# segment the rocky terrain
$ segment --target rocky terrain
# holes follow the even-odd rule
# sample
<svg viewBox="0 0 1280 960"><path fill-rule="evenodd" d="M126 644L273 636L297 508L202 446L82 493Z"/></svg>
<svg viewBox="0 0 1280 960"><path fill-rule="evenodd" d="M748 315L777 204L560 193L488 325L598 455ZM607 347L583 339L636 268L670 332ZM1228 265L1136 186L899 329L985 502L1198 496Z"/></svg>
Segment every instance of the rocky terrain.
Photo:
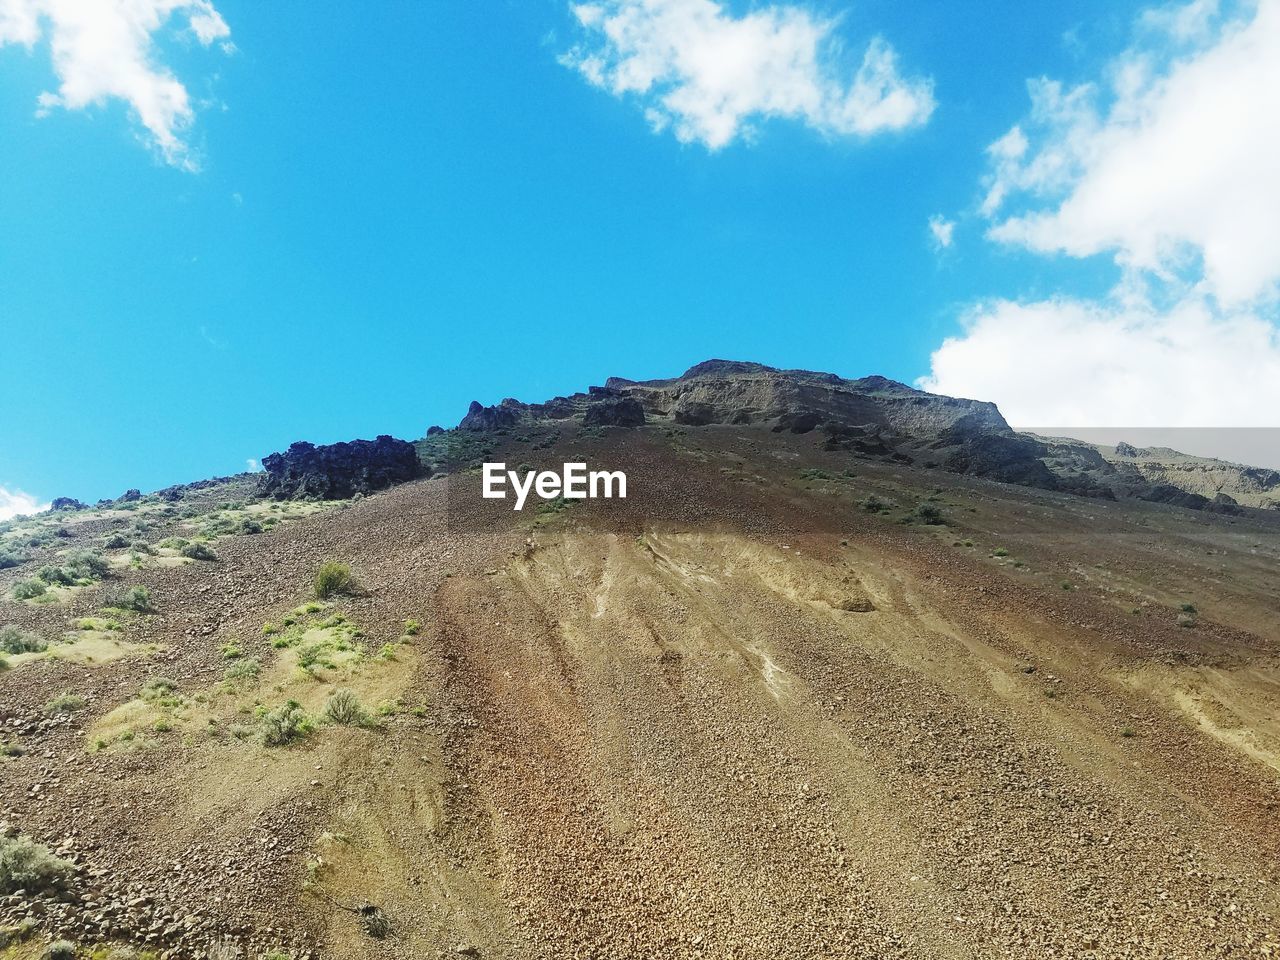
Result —
<svg viewBox="0 0 1280 960"><path fill-rule="evenodd" d="M71 956L195 958L973 958L1236 958L1280 955L1280 512L1186 508L1150 495L1157 482L1106 479L1113 452L1014 434L991 405L927 396L897 384L712 362L671 381L621 382L543 404L474 405L457 430L436 430L414 445L422 473L327 500L365 466L307 453L266 477L248 475L62 509L0 526L0 959L33 960L64 939ZM489 458L544 468L574 459L628 472L627 500L543 503L520 514L480 498L476 463Z"/></svg>
<svg viewBox="0 0 1280 960"><path fill-rule="evenodd" d="M825 437L825 448L889 457L903 463L1094 497L1130 497L1198 509L1228 510L1238 505L1268 509L1280 506L1280 473L1164 450L1141 450L1126 444L1106 448L1068 438L1048 438L1014 431L992 403L933 395L878 376L849 380L830 373L778 369L751 362L711 360L696 365L677 378L640 382L614 377L584 393L528 405L509 397L491 408L474 401L458 428L466 433L519 429L522 425L573 420L588 425L639 427L645 423L687 425L748 425L801 434L817 431Z"/></svg>

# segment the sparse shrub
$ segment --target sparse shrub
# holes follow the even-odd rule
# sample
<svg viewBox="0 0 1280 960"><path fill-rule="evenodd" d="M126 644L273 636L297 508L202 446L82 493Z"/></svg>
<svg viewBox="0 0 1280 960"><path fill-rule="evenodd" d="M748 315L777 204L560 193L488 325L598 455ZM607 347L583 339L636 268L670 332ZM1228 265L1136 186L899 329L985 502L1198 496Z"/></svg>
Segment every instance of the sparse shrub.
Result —
<svg viewBox="0 0 1280 960"><path fill-rule="evenodd" d="M201 542L192 542L181 548L180 552L182 556L191 559L201 561L215 561L219 558L216 553L208 544Z"/></svg>
<svg viewBox="0 0 1280 960"><path fill-rule="evenodd" d="M260 662L254 658L246 658L229 665L224 672L224 679L233 682L256 678L261 672Z"/></svg>
<svg viewBox="0 0 1280 960"><path fill-rule="evenodd" d="M183 537L168 537L158 541L157 546L164 549L171 549L180 550L190 542Z"/></svg>
<svg viewBox="0 0 1280 960"><path fill-rule="evenodd" d="M930 503L922 503L915 508L914 515L917 520L927 525L943 525L947 522L940 508Z"/></svg>
<svg viewBox="0 0 1280 960"><path fill-rule="evenodd" d="M75 943L65 940L57 940L48 944L41 954L41 960L76 960L77 948Z"/></svg>
<svg viewBox="0 0 1280 960"><path fill-rule="evenodd" d="M329 697L324 710L324 716L330 723L349 726L366 726L370 720L369 714L355 693L351 689L340 688Z"/></svg>
<svg viewBox="0 0 1280 960"><path fill-rule="evenodd" d="M255 518L246 516L241 519L235 531L241 534L252 535L263 533L263 525Z"/></svg>
<svg viewBox="0 0 1280 960"><path fill-rule="evenodd" d="M420 632L421 624L415 619L410 618L405 620L404 627L404 634L408 636L416 636Z"/></svg>
<svg viewBox="0 0 1280 960"><path fill-rule="evenodd" d="M104 539L103 546L107 549L121 549L129 546L129 540L122 534L118 532L110 535Z"/></svg>
<svg viewBox="0 0 1280 960"><path fill-rule="evenodd" d="M234 641L230 641L225 643L219 648L222 655L225 659L239 659L243 654L242 648Z"/></svg>
<svg viewBox="0 0 1280 960"><path fill-rule="evenodd" d="M8 894L20 889L30 892L46 890L55 887L71 873L72 866L69 862L57 857L47 848L24 836L9 837L0 835L0 893Z"/></svg>
<svg viewBox="0 0 1280 960"><path fill-rule="evenodd" d="M178 689L178 684L171 679L164 677L152 677L143 684L139 695L143 700L153 704L169 706L175 705L179 702L177 697L173 696Z"/></svg>
<svg viewBox="0 0 1280 960"><path fill-rule="evenodd" d="M997 548L993 550L992 555L999 558L1007 557L1010 553L1004 548Z"/></svg>
<svg viewBox="0 0 1280 960"><path fill-rule="evenodd" d="M299 667L308 671L316 665L323 665L322 658L326 649L324 643L313 643L299 649L297 658Z"/></svg>
<svg viewBox="0 0 1280 960"><path fill-rule="evenodd" d="M94 580L101 579L106 576L109 570L109 563L97 550L80 549L71 551L68 555L64 567L76 578L86 580Z"/></svg>
<svg viewBox="0 0 1280 960"><path fill-rule="evenodd" d="M311 720L297 701L289 700L283 706L262 715L260 737L265 746L277 746L285 744L298 737L305 735L311 728Z"/></svg>
<svg viewBox="0 0 1280 960"><path fill-rule="evenodd" d="M272 636L279 633L279 628L274 624L269 622L263 624L262 631L263 636Z"/></svg>
<svg viewBox="0 0 1280 960"><path fill-rule="evenodd" d="M862 508L867 512L878 513L888 509L888 504L875 495L870 495L861 501Z"/></svg>
<svg viewBox="0 0 1280 960"><path fill-rule="evenodd" d="M1181 612L1193 615L1199 613L1197 608L1193 603L1187 602L1189 603L1183 603L1180 607Z"/></svg>
<svg viewBox="0 0 1280 960"><path fill-rule="evenodd" d="M49 586L71 586L75 581L70 571L55 565L43 565L36 573L37 579Z"/></svg>
<svg viewBox="0 0 1280 960"><path fill-rule="evenodd" d="M70 692L65 692L46 703L44 708L45 712L52 715L73 713L85 707L86 701L84 697Z"/></svg>
<svg viewBox="0 0 1280 960"><path fill-rule="evenodd" d="M35 634L22 630L14 626L7 626L0 629L0 652L14 655L31 652L41 652L48 648L45 641Z"/></svg>
<svg viewBox="0 0 1280 960"><path fill-rule="evenodd" d="M315 576L314 585L315 597L322 600L336 595L348 593L354 588L354 580L348 565L335 561L328 561L321 565Z"/></svg>
<svg viewBox="0 0 1280 960"><path fill-rule="evenodd" d="M0 551L0 569L4 569L17 566L26 561L25 557L10 551Z"/></svg>
<svg viewBox="0 0 1280 960"><path fill-rule="evenodd" d="M1066 591L1070 591L1074 589L1074 585L1069 581L1063 580L1060 585L1062 589Z"/></svg>
<svg viewBox="0 0 1280 960"><path fill-rule="evenodd" d="M1121 737L1126 738L1132 738L1136 736L1136 731L1131 727L1125 726L1127 727L1122 728L1120 732Z"/></svg>
<svg viewBox="0 0 1280 960"><path fill-rule="evenodd" d="M103 602L106 607L142 613L149 612L152 608L150 593L146 586L136 585L128 588L118 587L106 592L103 597Z"/></svg>
<svg viewBox="0 0 1280 960"><path fill-rule="evenodd" d="M0 654L0 673L10 669L11 666L8 660L4 655Z"/></svg>

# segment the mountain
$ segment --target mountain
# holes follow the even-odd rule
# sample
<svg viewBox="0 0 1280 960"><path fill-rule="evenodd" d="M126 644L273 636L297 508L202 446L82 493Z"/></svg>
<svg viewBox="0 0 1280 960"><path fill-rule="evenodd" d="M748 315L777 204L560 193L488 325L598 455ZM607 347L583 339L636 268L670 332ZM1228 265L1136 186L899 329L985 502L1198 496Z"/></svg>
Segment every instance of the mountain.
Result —
<svg viewBox="0 0 1280 960"><path fill-rule="evenodd" d="M572 421L590 425L750 426L801 434L816 432L822 436L825 450L844 449L856 455L887 456L904 463L1093 497L1131 497L1198 509L1230 510L1238 505L1272 509L1280 505L1280 473L1166 451L1138 451L1129 445L1107 448L1065 438L1044 438L1014 431L992 403L933 395L877 375L849 381L834 374L797 370L780 370L752 362L708 360L674 378L641 382L615 377L583 393L532 404L508 398L489 408L474 401L458 429L474 433L515 429L527 424Z"/></svg>
<svg viewBox="0 0 1280 960"><path fill-rule="evenodd" d="M36 960L55 937L74 941L83 956L294 960L443 957L1025 958L1031 956L1182 958L1266 956L1280 950L1280 713L1280 512L1184 508L1162 496L1178 459L1015 433L991 404L932 396L895 383L712 360L668 381L620 381L543 403L474 404L457 427L417 439L296 445L265 461L267 473L206 480L87 506L65 498L57 510L0 524L0 957ZM525 471L578 462L627 473L626 499L535 497L525 511L482 496L483 462Z"/></svg>

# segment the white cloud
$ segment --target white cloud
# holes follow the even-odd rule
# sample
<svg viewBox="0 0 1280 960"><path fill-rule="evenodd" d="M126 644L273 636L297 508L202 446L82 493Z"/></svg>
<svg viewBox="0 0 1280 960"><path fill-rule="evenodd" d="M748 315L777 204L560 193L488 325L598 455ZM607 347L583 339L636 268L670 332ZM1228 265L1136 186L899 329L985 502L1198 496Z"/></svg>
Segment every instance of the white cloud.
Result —
<svg viewBox="0 0 1280 960"><path fill-rule="evenodd" d="M950 247L953 241L953 234L955 226L955 222L948 219L941 215L935 215L929 219L928 226L934 242L938 248L944 249Z"/></svg>
<svg viewBox="0 0 1280 960"><path fill-rule="evenodd" d="M58 91L41 93L37 100L40 116L57 107L75 111L116 99L126 102L145 131L147 139L168 163L193 170L196 165L183 134L195 115L187 89L156 57L154 37L173 18L185 21L191 37L205 47L222 40L224 50L229 50L229 28L210 0L0 0L0 46L12 42L32 48L47 33Z"/></svg>
<svg viewBox="0 0 1280 960"><path fill-rule="evenodd" d="M932 354L930 375L918 381L926 390L995 401L1013 424L1031 427L1280 427L1280 334L1274 290L1280 271L1280 119L1273 100L1280 85L1280 0L1259 0L1238 17L1223 16L1215 0L1156 6L1139 16L1133 45L1107 67L1104 83L1067 86L1045 77L1031 82L1031 114L987 148L990 169L980 212L993 221L990 238L1044 253L1111 254L1122 269L1119 286L1100 301L1059 296L1028 303L999 299L971 308L960 335L948 339Z"/></svg>
<svg viewBox="0 0 1280 960"><path fill-rule="evenodd" d="M1138 299L1128 303L1118 298L1103 303L1061 299L1022 304L1001 300L973 309L960 336L947 339L932 355L931 373L918 384L929 392L996 401L1007 420L1018 426L1107 427L1157 426L1174 427L1280 427L1280 332L1272 322L1246 310L1223 316L1202 298L1191 297L1162 312Z"/></svg>
<svg viewBox="0 0 1280 960"><path fill-rule="evenodd" d="M262 468L258 460L254 458L246 458L246 465L249 472L260 472Z"/></svg>
<svg viewBox="0 0 1280 960"><path fill-rule="evenodd" d="M922 125L934 110L931 80L900 75L894 50L879 37L871 41L853 75L839 64L835 21L819 19L800 6L781 4L763 5L737 18L718 0L601 0L571 7L588 39L561 57L561 62L617 97L635 97L655 132L670 127L681 142L701 142L713 151L752 131L753 120L790 117L826 134L865 136Z"/></svg>
<svg viewBox="0 0 1280 960"><path fill-rule="evenodd" d="M989 148L991 167L982 211L996 219L989 236L999 241L1079 257L1110 252L1121 266L1204 290L1229 307L1273 295L1280 276L1280 148L1280 0L1244 2L1239 16L1222 16L1212 0L1152 8L1140 18L1135 43L1108 66L1105 81L1070 87L1044 78L1031 82L1032 114Z"/></svg>
<svg viewBox="0 0 1280 960"><path fill-rule="evenodd" d="M15 516L31 514L49 509L50 503L41 503L35 498L17 489L11 490L0 485L0 521L7 520Z"/></svg>

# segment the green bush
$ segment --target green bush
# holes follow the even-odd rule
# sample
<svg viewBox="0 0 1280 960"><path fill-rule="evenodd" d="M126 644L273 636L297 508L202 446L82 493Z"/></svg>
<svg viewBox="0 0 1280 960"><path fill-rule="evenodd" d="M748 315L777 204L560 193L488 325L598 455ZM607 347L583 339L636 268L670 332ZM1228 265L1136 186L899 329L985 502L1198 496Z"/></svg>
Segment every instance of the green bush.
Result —
<svg viewBox="0 0 1280 960"><path fill-rule="evenodd" d="M171 679L161 676L149 678L140 689L140 697L145 701L162 705L175 705L179 700L174 695L178 689L178 684Z"/></svg>
<svg viewBox="0 0 1280 960"><path fill-rule="evenodd" d="M335 561L328 561L321 565L315 576L314 585L315 597L323 600L335 595L349 593L354 587L354 580L348 565Z"/></svg>
<svg viewBox="0 0 1280 960"><path fill-rule="evenodd" d="M349 726L366 726L370 721L369 715L357 696L351 689L340 688L329 697L324 710L324 716L330 723Z"/></svg>
<svg viewBox="0 0 1280 960"><path fill-rule="evenodd" d="M103 599L104 605L111 608L140 612L147 612L152 609L150 593L146 586L136 585L128 588L117 587L105 593Z"/></svg>
<svg viewBox="0 0 1280 960"><path fill-rule="evenodd" d="M254 658L247 658L238 661L227 667L224 672L224 679L232 682L256 678L261 672L260 662Z"/></svg>
<svg viewBox="0 0 1280 960"><path fill-rule="evenodd" d="M98 551L86 549L72 550L68 555L64 565L65 569L78 579L93 580L101 579L106 576L109 570L109 563Z"/></svg>
<svg viewBox="0 0 1280 960"><path fill-rule="evenodd" d="M218 557L215 551L205 543L199 542L189 543L180 550L181 555L194 560L205 561L217 561Z"/></svg>
<svg viewBox="0 0 1280 960"><path fill-rule="evenodd" d="M420 632L421 624L415 619L410 618L405 620L404 625L404 634L408 636L416 636Z"/></svg>
<svg viewBox="0 0 1280 960"><path fill-rule="evenodd" d="M65 940L57 940L48 944L41 954L41 960L76 960L78 949L75 943Z"/></svg>
<svg viewBox="0 0 1280 960"><path fill-rule="evenodd" d="M158 542L157 546L164 549L174 549L179 550L187 545L189 541L181 537L168 537Z"/></svg>
<svg viewBox="0 0 1280 960"><path fill-rule="evenodd" d="M49 586L68 586L74 584L75 580L70 571L54 565L44 565L36 572L36 578Z"/></svg>
<svg viewBox="0 0 1280 960"><path fill-rule="evenodd" d="M86 701L84 697L70 692L65 692L46 703L44 709L47 714L70 714L84 708Z"/></svg>
<svg viewBox="0 0 1280 960"><path fill-rule="evenodd" d="M4 569L18 566L25 561L25 557L8 550L0 551L0 569Z"/></svg>
<svg viewBox="0 0 1280 960"><path fill-rule="evenodd" d="M107 549L121 549L129 546L129 539L118 532L110 535L104 539L103 546Z"/></svg>
<svg viewBox="0 0 1280 960"><path fill-rule="evenodd" d="M243 517L240 521L236 530L239 534L255 535L263 532L263 525L256 519L252 517Z"/></svg>
<svg viewBox="0 0 1280 960"><path fill-rule="evenodd" d="M942 512L937 506L928 503L924 503L917 506L914 513L915 517L921 522L927 525L942 525L946 523L945 518Z"/></svg>
<svg viewBox="0 0 1280 960"><path fill-rule="evenodd" d="M48 648L45 641L36 635L13 626L0 627L0 652L14 655L31 652L41 652Z"/></svg>
<svg viewBox="0 0 1280 960"><path fill-rule="evenodd" d="M55 856L45 847L24 836L9 837L0 835L0 893L8 894L21 889L30 892L47 890L57 886L71 873L72 864Z"/></svg>
<svg viewBox="0 0 1280 960"><path fill-rule="evenodd" d="M289 700L283 706L262 715L260 736L262 743L267 746L277 746L285 744L307 733L311 729L312 721L297 701Z"/></svg>
<svg viewBox="0 0 1280 960"><path fill-rule="evenodd" d="M45 583L36 579L17 581L12 589L12 596L18 600L25 600L40 597L46 593L47 587Z"/></svg>

